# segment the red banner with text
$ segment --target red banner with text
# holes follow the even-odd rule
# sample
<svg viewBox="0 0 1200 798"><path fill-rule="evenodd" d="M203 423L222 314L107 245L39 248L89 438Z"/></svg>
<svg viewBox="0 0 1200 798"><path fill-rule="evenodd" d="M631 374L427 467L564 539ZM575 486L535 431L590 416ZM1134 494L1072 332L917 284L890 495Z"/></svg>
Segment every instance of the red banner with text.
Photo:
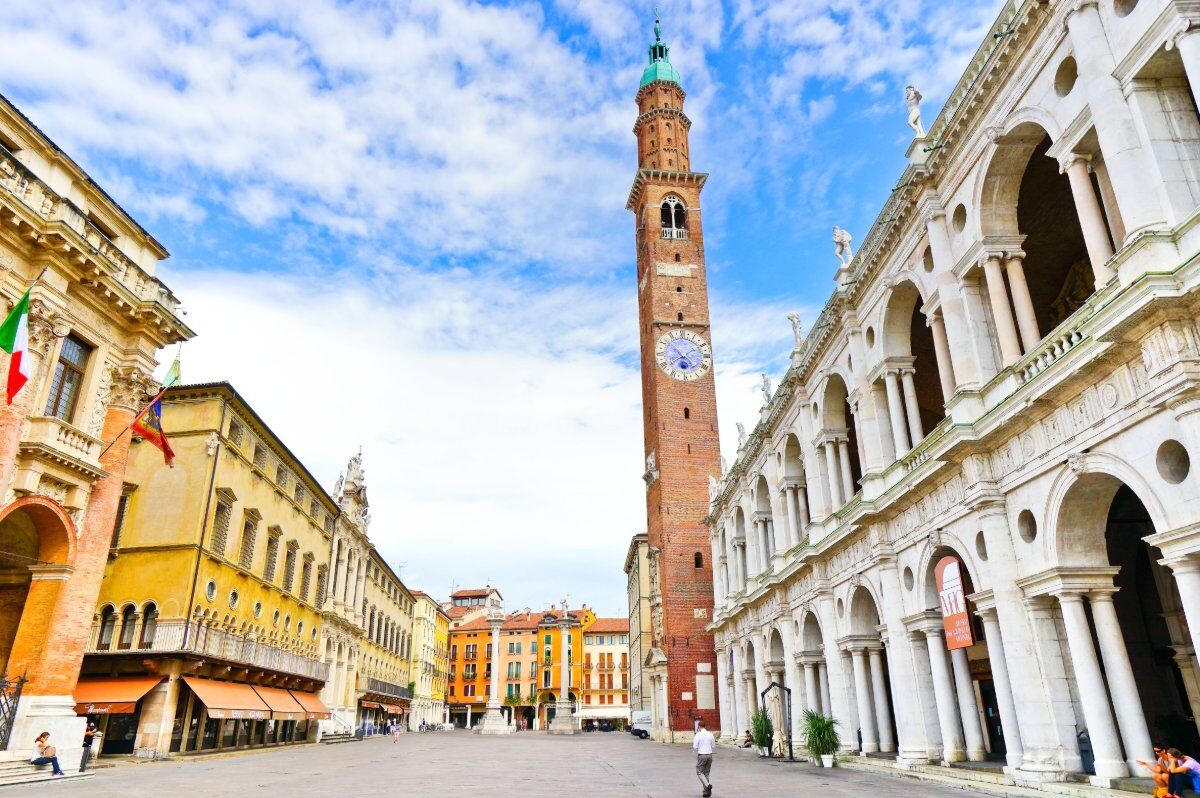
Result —
<svg viewBox="0 0 1200 798"><path fill-rule="evenodd" d="M956 556L946 556L939 561L935 568L935 575L948 650L969 647L974 641L966 603L966 599L962 575L962 565Z"/></svg>

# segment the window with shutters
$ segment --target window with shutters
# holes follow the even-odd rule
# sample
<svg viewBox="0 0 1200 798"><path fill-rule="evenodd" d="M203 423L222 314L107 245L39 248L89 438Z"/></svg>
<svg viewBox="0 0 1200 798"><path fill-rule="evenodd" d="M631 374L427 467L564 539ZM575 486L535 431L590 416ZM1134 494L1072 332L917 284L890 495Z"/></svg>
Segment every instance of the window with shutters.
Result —
<svg viewBox="0 0 1200 798"><path fill-rule="evenodd" d="M276 481L280 489L286 489L288 484L288 472L284 466L281 465L277 467L276 474Z"/></svg>
<svg viewBox="0 0 1200 798"><path fill-rule="evenodd" d="M327 566L322 565L318 567L317 578L317 587L316 604L319 606L324 604L326 598L327 588L327 579L328 573Z"/></svg>
<svg viewBox="0 0 1200 798"><path fill-rule="evenodd" d="M68 335L63 341L52 379L45 415L56 417L70 423L74 417L88 358L93 349L74 335Z"/></svg>
<svg viewBox="0 0 1200 798"><path fill-rule="evenodd" d="M334 520L332 516L327 515L324 520L324 528L327 533L333 533L334 529Z"/></svg>
<svg viewBox="0 0 1200 798"><path fill-rule="evenodd" d="M302 505L305 497L305 490L302 484L297 483L294 493L294 499L296 503Z"/></svg>
<svg viewBox="0 0 1200 798"><path fill-rule="evenodd" d="M294 583L298 545L297 541L289 541L287 545L287 550L285 557L283 580L283 589L292 593Z"/></svg>
<svg viewBox="0 0 1200 798"><path fill-rule="evenodd" d="M244 521L238 562L241 567L247 569L251 568L255 547L258 522L258 516L248 512Z"/></svg>
<svg viewBox="0 0 1200 798"><path fill-rule="evenodd" d="M224 556L226 549L231 518L231 507L228 503L218 501L216 508L210 542L210 546L213 551Z"/></svg>
<svg viewBox="0 0 1200 798"><path fill-rule="evenodd" d="M273 527L269 532L266 551L266 557L263 575L266 582L274 582L277 565L279 549L281 537L281 530L277 527Z"/></svg>
<svg viewBox="0 0 1200 798"><path fill-rule="evenodd" d="M308 601L313 565L313 555L310 553L306 553L303 559L299 597L302 601Z"/></svg>
<svg viewBox="0 0 1200 798"><path fill-rule="evenodd" d="M120 544L121 535L127 512L130 498L133 490L132 486L126 486L121 495L119 500L110 543L110 549L117 549Z"/></svg>
<svg viewBox="0 0 1200 798"><path fill-rule="evenodd" d="M267 465L267 454L265 446L256 443L254 447L254 456L253 461L255 467L261 470L265 470Z"/></svg>
<svg viewBox="0 0 1200 798"><path fill-rule="evenodd" d="M241 446L243 439L243 428L241 424L235 420L231 420L229 427L229 431L228 435L230 442L237 446Z"/></svg>

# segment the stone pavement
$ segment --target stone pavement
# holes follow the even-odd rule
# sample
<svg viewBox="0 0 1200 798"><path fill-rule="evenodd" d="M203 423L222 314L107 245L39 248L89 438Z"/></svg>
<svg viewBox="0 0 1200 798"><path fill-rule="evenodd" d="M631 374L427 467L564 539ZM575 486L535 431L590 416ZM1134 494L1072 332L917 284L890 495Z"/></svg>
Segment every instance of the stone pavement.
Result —
<svg viewBox="0 0 1200 798"><path fill-rule="evenodd" d="M407 796L478 795L493 798L571 798L582 795L609 798L681 798L700 795L690 748L643 741L618 733L555 737L536 732L489 738L460 731L404 735L398 744L385 737L357 743L270 750L214 758L155 762L101 769L88 779L5 788L3 798L55 796L87 798L174 798L193 794L214 798L263 794L275 798L287 795ZM827 770L800 763L764 762L748 750L717 750L713 768L714 796L745 798L780 798L815 793L824 798L858 798L886 791L903 791L907 798L963 798L964 790L887 775L841 768Z"/></svg>

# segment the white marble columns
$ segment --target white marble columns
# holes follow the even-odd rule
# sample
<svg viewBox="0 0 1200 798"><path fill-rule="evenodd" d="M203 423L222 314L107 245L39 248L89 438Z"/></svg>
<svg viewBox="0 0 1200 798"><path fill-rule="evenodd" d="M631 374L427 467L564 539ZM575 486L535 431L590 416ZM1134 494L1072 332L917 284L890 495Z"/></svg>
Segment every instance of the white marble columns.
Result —
<svg viewBox="0 0 1200 798"><path fill-rule="evenodd" d="M958 701L949 665L940 619L933 618L925 621L921 629L925 635L931 669L931 677L937 710L942 742L942 761L949 763L966 759L965 745Z"/></svg>
<svg viewBox="0 0 1200 798"><path fill-rule="evenodd" d="M858 714L861 743L860 751L865 754L879 751L879 743L876 726L876 721L868 672L866 645L854 644L849 648L852 662L855 696Z"/></svg>
<svg viewBox="0 0 1200 798"><path fill-rule="evenodd" d="M983 267L989 298L1002 356L1002 362L1005 367L1013 365L1021 356L1021 347L1001 268L1001 258L997 253L984 258Z"/></svg>
<svg viewBox="0 0 1200 798"><path fill-rule="evenodd" d="M500 672L500 631L504 621L503 615L496 613L489 616L488 621L491 632L491 676L487 704L486 713L476 730L478 734L495 735L512 733L515 728L507 723L502 713L499 692L504 678Z"/></svg>
<svg viewBox="0 0 1200 798"><path fill-rule="evenodd" d="M1115 274L1106 264L1114 253L1102 209L1093 187L1088 167L1089 157L1072 152L1061 164L1061 169L1068 177L1076 209L1097 288L1103 287Z"/></svg>

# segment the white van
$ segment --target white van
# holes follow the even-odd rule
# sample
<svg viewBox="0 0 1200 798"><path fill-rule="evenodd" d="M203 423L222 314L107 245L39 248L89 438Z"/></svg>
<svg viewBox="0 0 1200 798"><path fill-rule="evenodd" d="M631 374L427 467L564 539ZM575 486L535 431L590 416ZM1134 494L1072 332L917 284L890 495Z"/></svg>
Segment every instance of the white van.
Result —
<svg viewBox="0 0 1200 798"><path fill-rule="evenodd" d="M652 712L645 710L636 710L631 712L630 733L642 739L649 739L652 727Z"/></svg>

